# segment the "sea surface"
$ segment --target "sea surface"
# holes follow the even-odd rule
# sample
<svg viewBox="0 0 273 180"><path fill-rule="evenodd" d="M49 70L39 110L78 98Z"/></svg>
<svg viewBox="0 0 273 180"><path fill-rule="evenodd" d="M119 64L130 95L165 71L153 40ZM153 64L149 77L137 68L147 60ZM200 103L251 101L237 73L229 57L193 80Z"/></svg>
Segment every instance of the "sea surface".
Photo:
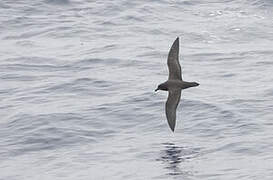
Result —
<svg viewBox="0 0 273 180"><path fill-rule="evenodd" d="M0 180L144 180L155 179L170 180L174 179L193 180L273 180L273 0L135 0L0 0ZM168 92L153 92L158 84L163 82L168 78L167 57L169 49L176 37L180 37L180 60L184 80L199 82L200 86L183 91L177 111L177 125L174 133L168 128L164 107Z"/></svg>

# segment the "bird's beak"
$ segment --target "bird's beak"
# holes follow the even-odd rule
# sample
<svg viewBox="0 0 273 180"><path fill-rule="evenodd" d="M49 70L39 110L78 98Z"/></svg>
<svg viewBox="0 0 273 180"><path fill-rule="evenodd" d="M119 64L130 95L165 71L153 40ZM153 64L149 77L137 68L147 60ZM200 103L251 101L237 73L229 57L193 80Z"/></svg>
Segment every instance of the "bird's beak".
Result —
<svg viewBox="0 0 273 180"><path fill-rule="evenodd" d="M155 92L160 89L157 89L159 88L155 89Z"/></svg>

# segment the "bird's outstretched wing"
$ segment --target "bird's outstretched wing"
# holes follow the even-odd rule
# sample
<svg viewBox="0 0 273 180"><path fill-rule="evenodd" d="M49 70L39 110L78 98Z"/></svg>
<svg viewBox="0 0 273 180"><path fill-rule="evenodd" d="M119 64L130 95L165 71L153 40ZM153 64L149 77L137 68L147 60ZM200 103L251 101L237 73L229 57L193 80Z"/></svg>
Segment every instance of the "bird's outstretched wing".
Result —
<svg viewBox="0 0 273 180"><path fill-rule="evenodd" d="M167 100L165 106L166 115L169 126L172 130L173 131L174 131L176 122L176 110L180 100L181 94L181 90L179 89L169 89L168 99Z"/></svg>
<svg viewBox="0 0 273 180"><path fill-rule="evenodd" d="M169 71L169 80L176 80L174 79L182 80L181 69L181 67L179 63L179 39L177 36L177 38L174 42L169 52L167 62L168 67Z"/></svg>

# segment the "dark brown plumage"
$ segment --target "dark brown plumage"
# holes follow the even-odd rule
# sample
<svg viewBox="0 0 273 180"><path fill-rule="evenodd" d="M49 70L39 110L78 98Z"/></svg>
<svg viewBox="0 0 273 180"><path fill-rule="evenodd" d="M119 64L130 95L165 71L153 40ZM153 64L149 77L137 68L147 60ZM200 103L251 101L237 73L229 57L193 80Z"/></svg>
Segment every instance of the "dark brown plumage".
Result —
<svg viewBox="0 0 273 180"><path fill-rule="evenodd" d="M174 42L169 52L167 62L168 67L169 71L169 77L167 81L159 85L155 91L160 90L168 91L169 92L167 101L166 102L165 107L165 111L168 123L172 131L174 131L176 122L176 110L180 100L181 94L182 89L186 89L186 88L198 86L199 84L195 82L187 82L182 80L181 65L180 67L179 60L179 39L177 36L177 38Z"/></svg>

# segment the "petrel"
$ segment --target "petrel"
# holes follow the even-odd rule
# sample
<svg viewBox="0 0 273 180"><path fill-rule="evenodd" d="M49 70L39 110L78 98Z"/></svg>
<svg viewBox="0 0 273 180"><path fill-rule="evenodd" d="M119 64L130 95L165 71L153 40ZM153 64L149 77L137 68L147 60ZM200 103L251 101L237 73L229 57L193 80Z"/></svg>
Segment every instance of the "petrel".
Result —
<svg viewBox="0 0 273 180"><path fill-rule="evenodd" d="M187 82L182 80L181 67L179 63L179 37L177 37L170 49L168 56L167 63L169 71L169 76L167 81L159 85L155 91L159 90L168 91L168 97L165 106L165 111L167 119L169 126L173 132L174 132L176 121L176 110L180 100L181 95L181 91L188 88L197 86L200 85L196 82Z"/></svg>

